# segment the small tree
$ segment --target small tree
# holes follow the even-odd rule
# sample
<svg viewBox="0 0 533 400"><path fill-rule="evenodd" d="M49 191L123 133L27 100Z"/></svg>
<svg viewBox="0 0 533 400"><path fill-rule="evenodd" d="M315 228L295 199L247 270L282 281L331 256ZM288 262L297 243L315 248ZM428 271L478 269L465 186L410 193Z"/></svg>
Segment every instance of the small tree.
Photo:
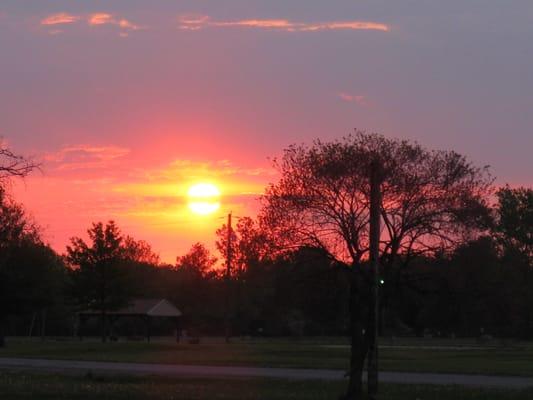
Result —
<svg viewBox="0 0 533 400"><path fill-rule="evenodd" d="M281 249L304 245L322 248L333 259L345 264L350 270L351 357L350 364L350 379L345 399L360 399L362 395L362 374L369 343L367 322L370 316L366 302L369 295L369 278L366 264L369 248L370 171L373 164L381 165L382 197L381 212L385 230L380 248L381 272L385 282L382 302L391 304L388 299L398 294L404 269L414 255L434 252L438 249L451 248L462 241L471 228L478 226L483 216L487 215L486 196L492 181L486 169L473 166L462 156L454 152L427 150L412 142L389 139L379 135L359 132L342 140L326 143L318 141L311 146L292 146L285 150L283 159L273 162L280 175L279 181L267 188L260 218Z"/></svg>
<svg viewBox="0 0 533 400"><path fill-rule="evenodd" d="M78 305L84 308L99 311L101 315L102 341L106 341L107 334L106 323L107 319L106 315L108 311L127 305L131 296L131 291L126 273L125 258L125 252L122 245L123 238L119 229L113 221L109 221L105 226L101 222L93 224L91 228L87 231L90 239L89 243L78 237L71 238L71 245L67 247L67 259L72 268L72 293Z"/></svg>

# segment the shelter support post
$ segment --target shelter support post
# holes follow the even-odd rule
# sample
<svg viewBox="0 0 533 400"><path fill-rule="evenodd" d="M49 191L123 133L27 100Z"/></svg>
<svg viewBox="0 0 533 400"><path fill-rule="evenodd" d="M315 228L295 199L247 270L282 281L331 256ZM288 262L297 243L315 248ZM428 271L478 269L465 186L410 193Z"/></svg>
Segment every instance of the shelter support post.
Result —
<svg viewBox="0 0 533 400"><path fill-rule="evenodd" d="M147 316L143 319L145 319L146 337L148 343L150 343L151 339L151 317L149 316Z"/></svg>
<svg viewBox="0 0 533 400"><path fill-rule="evenodd" d="M175 317L175 321L176 337L176 342L178 343L180 342L181 332L180 319L179 317Z"/></svg>

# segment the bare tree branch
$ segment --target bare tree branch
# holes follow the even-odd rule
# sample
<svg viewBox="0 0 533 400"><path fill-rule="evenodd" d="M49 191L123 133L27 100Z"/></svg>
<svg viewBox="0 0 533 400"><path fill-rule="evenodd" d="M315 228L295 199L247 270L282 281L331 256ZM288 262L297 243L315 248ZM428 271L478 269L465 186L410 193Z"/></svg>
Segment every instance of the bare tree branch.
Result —
<svg viewBox="0 0 533 400"><path fill-rule="evenodd" d="M13 177L17 177L24 178L34 170L40 168L40 164L31 159L14 153L0 141L0 184Z"/></svg>

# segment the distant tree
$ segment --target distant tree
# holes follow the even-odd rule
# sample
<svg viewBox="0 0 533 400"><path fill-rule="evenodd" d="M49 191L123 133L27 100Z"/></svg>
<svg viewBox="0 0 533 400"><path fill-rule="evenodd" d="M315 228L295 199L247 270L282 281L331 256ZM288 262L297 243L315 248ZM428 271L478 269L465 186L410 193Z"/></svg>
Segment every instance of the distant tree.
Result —
<svg viewBox="0 0 533 400"><path fill-rule="evenodd" d="M379 135L359 132L342 140L326 143L318 141L311 146L292 146L285 150L283 158L274 164L280 175L279 182L267 187L261 217L263 225L269 228L271 237L277 240L281 248L309 246L322 248L332 259L345 263L351 272L350 304L352 345L350 375L346 399L360 399L362 395L362 374L368 348L366 299L369 293L369 278L364 264L368 256L369 192L370 167L373 162L381 166L382 192L382 216L385 232L382 236L381 253L382 276L385 281L382 303L389 304L400 288L401 277L412 256L432 253L439 249L450 248L462 242L465 234L482 223L487 215L486 196L492 181L486 169L473 166L461 155L448 151L429 151L412 142L389 139Z"/></svg>
<svg viewBox="0 0 533 400"><path fill-rule="evenodd" d="M249 266L258 262L270 256L271 251L269 238L265 231L258 226L258 223L249 217L241 217L238 221L235 229L231 229L231 239L232 267L234 275L242 274ZM228 235L227 226L225 223L221 228L217 229L216 234L217 237L216 246L223 259L227 261L228 241Z"/></svg>
<svg viewBox="0 0 533 400"><path fill-rule="evenodd" d="M511 300L507 292L509 282L506 278L493 239L488 236L483 236L460 246L453 252L413 261L419 266L412 271L413 277L413 285L406 289L422 295L418 302L418 307L411 306L410 309L418 308L417 323L421 334L426 328L436 333L478 337L482 333L497 335L505 334L504 327L510 327L512 308ZM502 286L502 280L507 283Z"/></svg>
<svg viewBox="0 0 533 400"><path fill-rule="evenodd" d="M496 207L496 215L495 234L506 252L515 252L519 254L523 257L525 262L533 267L533 189L522 187L514 189L507 186L497 190L497 195L498 203Z"/></svg>
<svg viewBox="0 0 533 400"><path fill-rule="evenodd" d="M191 248L188 253L181 257L177 257L176 264L176 268L179 270L183 270L202 277L213 274L213 268L215 265L217 260L202 243L195 243Z"/></svg>
<svg viewBox="0 0 533 400"><path fill-rule="evenodd" d="M130 236L126 236L123 241L124 255L126 259L137 263L148 264L153 266L157 266L161 264L160 256L154 252L150 244L143 240L136 240Z"/></svg>
<svg viewBox="0 0 533 400"><path fill-rule="evenodd" d="M205 246L201 243L195 243L185 255L177 257L176 264L172 272L168 278L170 284L169 289L169 296L178 306L183 313L184 317L184 323L189 331L203 330L214 325L213 321L219 318L222 300L220 296L216 297L219 292L217 273L215 269L217 260Z"/></svg>
<svg viewBox="0 0 533 400"><path fill-rule="evenodd" d="M533 293L531 289L533 285L533 189L524 187L514 188L507 186L497 190L497 204L495 208L495 215L494 236L499 244L502 255L502 262L505 266L508 274L507 285L513 288L507 297L514 300L514 322L519 336L529 339L533 337Z"/></svg>
<svg viewBox="0 0 533 400"><path fill-rule="evenodd" d="M94 223L88 231L89 243L78 237L71 238L71 245L67 247L67 260L72 268L72 293L78 306L101 312L102 342L106 342L107 332L106 327L107 315L109 311L128 304L132 294L132 289L129 284L125 260L125 251L123 245L123 238L119 229L113 221L109 221L105 226L100 222Z"/></svg>
<svg viewBox="0 0 533 400"><path fill-rule="evenodd" d="M283 255L275 261L276 268L272 272L276 277L275 286L276 294L274 302L277 306L277 314L281 316L300 315L301 333L325 335L339 334L347 321L348 291L348 275L343 267L330 258L321 248L302 247ZM292 334L290 325L286 326Z"/></svg>

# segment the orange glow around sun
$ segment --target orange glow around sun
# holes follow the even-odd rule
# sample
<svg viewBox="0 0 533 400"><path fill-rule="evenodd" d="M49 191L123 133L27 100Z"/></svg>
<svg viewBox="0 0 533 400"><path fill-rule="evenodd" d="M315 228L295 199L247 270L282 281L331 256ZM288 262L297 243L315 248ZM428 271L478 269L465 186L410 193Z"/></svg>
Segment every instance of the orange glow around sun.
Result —
<svg viewBox="0 0 533 400"><path fill-rule="evenodd" d="M214 184L208 183L197 183L190 187L188 191L188 196L189 200L188 205L190 210L194 213L200 215L208 215L213 213L220 208L220 191Z"/></svg>

